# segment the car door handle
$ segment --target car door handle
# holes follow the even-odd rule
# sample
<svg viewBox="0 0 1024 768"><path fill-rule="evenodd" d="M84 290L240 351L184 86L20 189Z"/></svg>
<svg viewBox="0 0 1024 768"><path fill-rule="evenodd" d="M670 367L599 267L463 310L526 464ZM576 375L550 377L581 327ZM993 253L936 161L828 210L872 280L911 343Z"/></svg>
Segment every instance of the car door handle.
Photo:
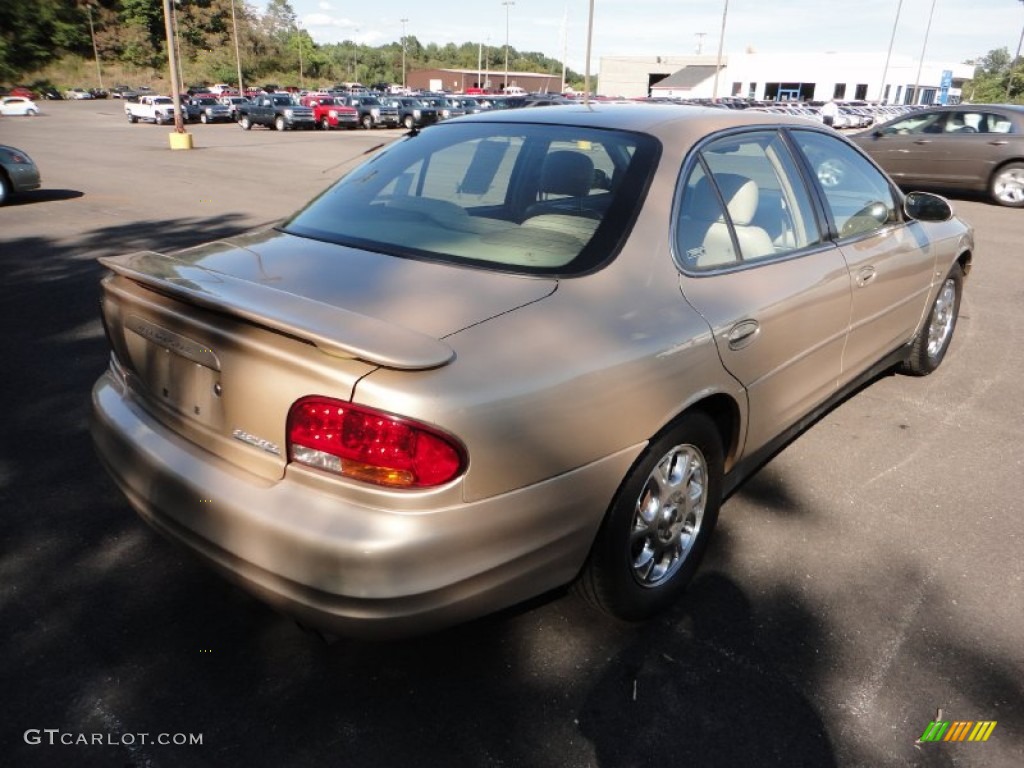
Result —
<svg viewBox="0 0 1024 768"><path fill-rule="evenodd" d="M919 139L914 141L915 144L922 145L930 144L932 140L928 139Z"/></svg>
<svg viewBox="0 0 1024 768"><path fill-rule="evenodd" d="M994 140L987 142L991 145L996 146L1001 146L1005 145L1009 142L1003 138L999 140Z"/></svg>
<svg viewBox="0 0 1024 768"><path fill-rule="evenodd" d="M856 282L859 287L863 287L865 286L874 280L877 274L876 270L874 266L868 266L861 269L858 273L856 278Z"/></svg>
<svg viewBox="0 0 1024 768"><path fill-rule="evenodd" d="M730 350L738 350L747 346L755 340L759 334L760 327L758 321L751 319L747 319L736 324L727 332L726 337Z"/></svg>

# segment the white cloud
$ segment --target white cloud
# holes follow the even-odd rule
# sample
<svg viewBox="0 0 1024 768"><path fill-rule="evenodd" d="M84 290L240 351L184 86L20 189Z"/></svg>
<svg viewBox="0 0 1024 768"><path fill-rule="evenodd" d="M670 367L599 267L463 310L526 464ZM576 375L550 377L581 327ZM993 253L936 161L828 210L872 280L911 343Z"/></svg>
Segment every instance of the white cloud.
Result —
<svg viewBox="0 0 1024 768"><path fill-rule="evenodd" d="M333 5L330 3L323 0L319 3L318 7L322 10L328 11L329 10L333 10Z"/></svg>

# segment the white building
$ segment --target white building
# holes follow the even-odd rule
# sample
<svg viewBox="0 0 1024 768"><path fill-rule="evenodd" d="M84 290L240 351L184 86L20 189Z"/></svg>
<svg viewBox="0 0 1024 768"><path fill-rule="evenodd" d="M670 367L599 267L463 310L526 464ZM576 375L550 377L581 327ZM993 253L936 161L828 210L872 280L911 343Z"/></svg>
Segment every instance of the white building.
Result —
<svg viewBox="0 0 1024 768"><path fill-rule="evenodd" d="M768 54L748 52L723 56L716 83L716 55L699 55L664 57L605 57L601 59L598 91L599 95L628 97L659 96L693 98L738 97L772 101L797 100L801 101L862 100L904 104L957 103L963 82L973 77L974 65L926 61L922 67L914 57L893 55L886 70L886 53L798 53ZM918 95L914 98L915 84L919 84Z"/></svg>

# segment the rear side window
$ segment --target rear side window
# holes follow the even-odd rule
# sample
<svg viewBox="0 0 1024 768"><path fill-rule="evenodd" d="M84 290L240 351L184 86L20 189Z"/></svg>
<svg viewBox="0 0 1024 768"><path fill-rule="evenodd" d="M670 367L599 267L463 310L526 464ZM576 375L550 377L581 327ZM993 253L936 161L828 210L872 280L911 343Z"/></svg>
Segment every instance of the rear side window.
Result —
<svg viewBox="0 0 1024 768"><path fill-rule="evenodd" d="M686 271L701 271L786 255L821 242L821 236L810 197L795 160L784 140L776 131L759 131L726 136L702 147L684 185L676 230L676 250Z"/></svg>
<svg viewBox="0 0 1024 768"><path fill-rule="evenodd" d="M395 143L344 178L283 226L287 232L406 257L435 259L515 272L572 275L593 269L614 255L632 224L661 149L657 141L647 135L572 126L464 122L439 125Z"/></svg>

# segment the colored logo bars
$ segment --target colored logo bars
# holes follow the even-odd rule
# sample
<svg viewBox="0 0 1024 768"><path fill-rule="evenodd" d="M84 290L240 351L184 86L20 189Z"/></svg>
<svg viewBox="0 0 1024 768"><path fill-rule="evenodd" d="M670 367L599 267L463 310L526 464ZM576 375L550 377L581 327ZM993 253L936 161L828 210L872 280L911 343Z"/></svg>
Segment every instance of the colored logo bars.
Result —
<svg viewBox="0 0 1024 768"><path fill-rule="evenodd" d="M918 741L923 742L936 742L940 741L953 742L960 742L965 741L980 742L987 741L998 723L994 721L930 721Z"/></svg>

